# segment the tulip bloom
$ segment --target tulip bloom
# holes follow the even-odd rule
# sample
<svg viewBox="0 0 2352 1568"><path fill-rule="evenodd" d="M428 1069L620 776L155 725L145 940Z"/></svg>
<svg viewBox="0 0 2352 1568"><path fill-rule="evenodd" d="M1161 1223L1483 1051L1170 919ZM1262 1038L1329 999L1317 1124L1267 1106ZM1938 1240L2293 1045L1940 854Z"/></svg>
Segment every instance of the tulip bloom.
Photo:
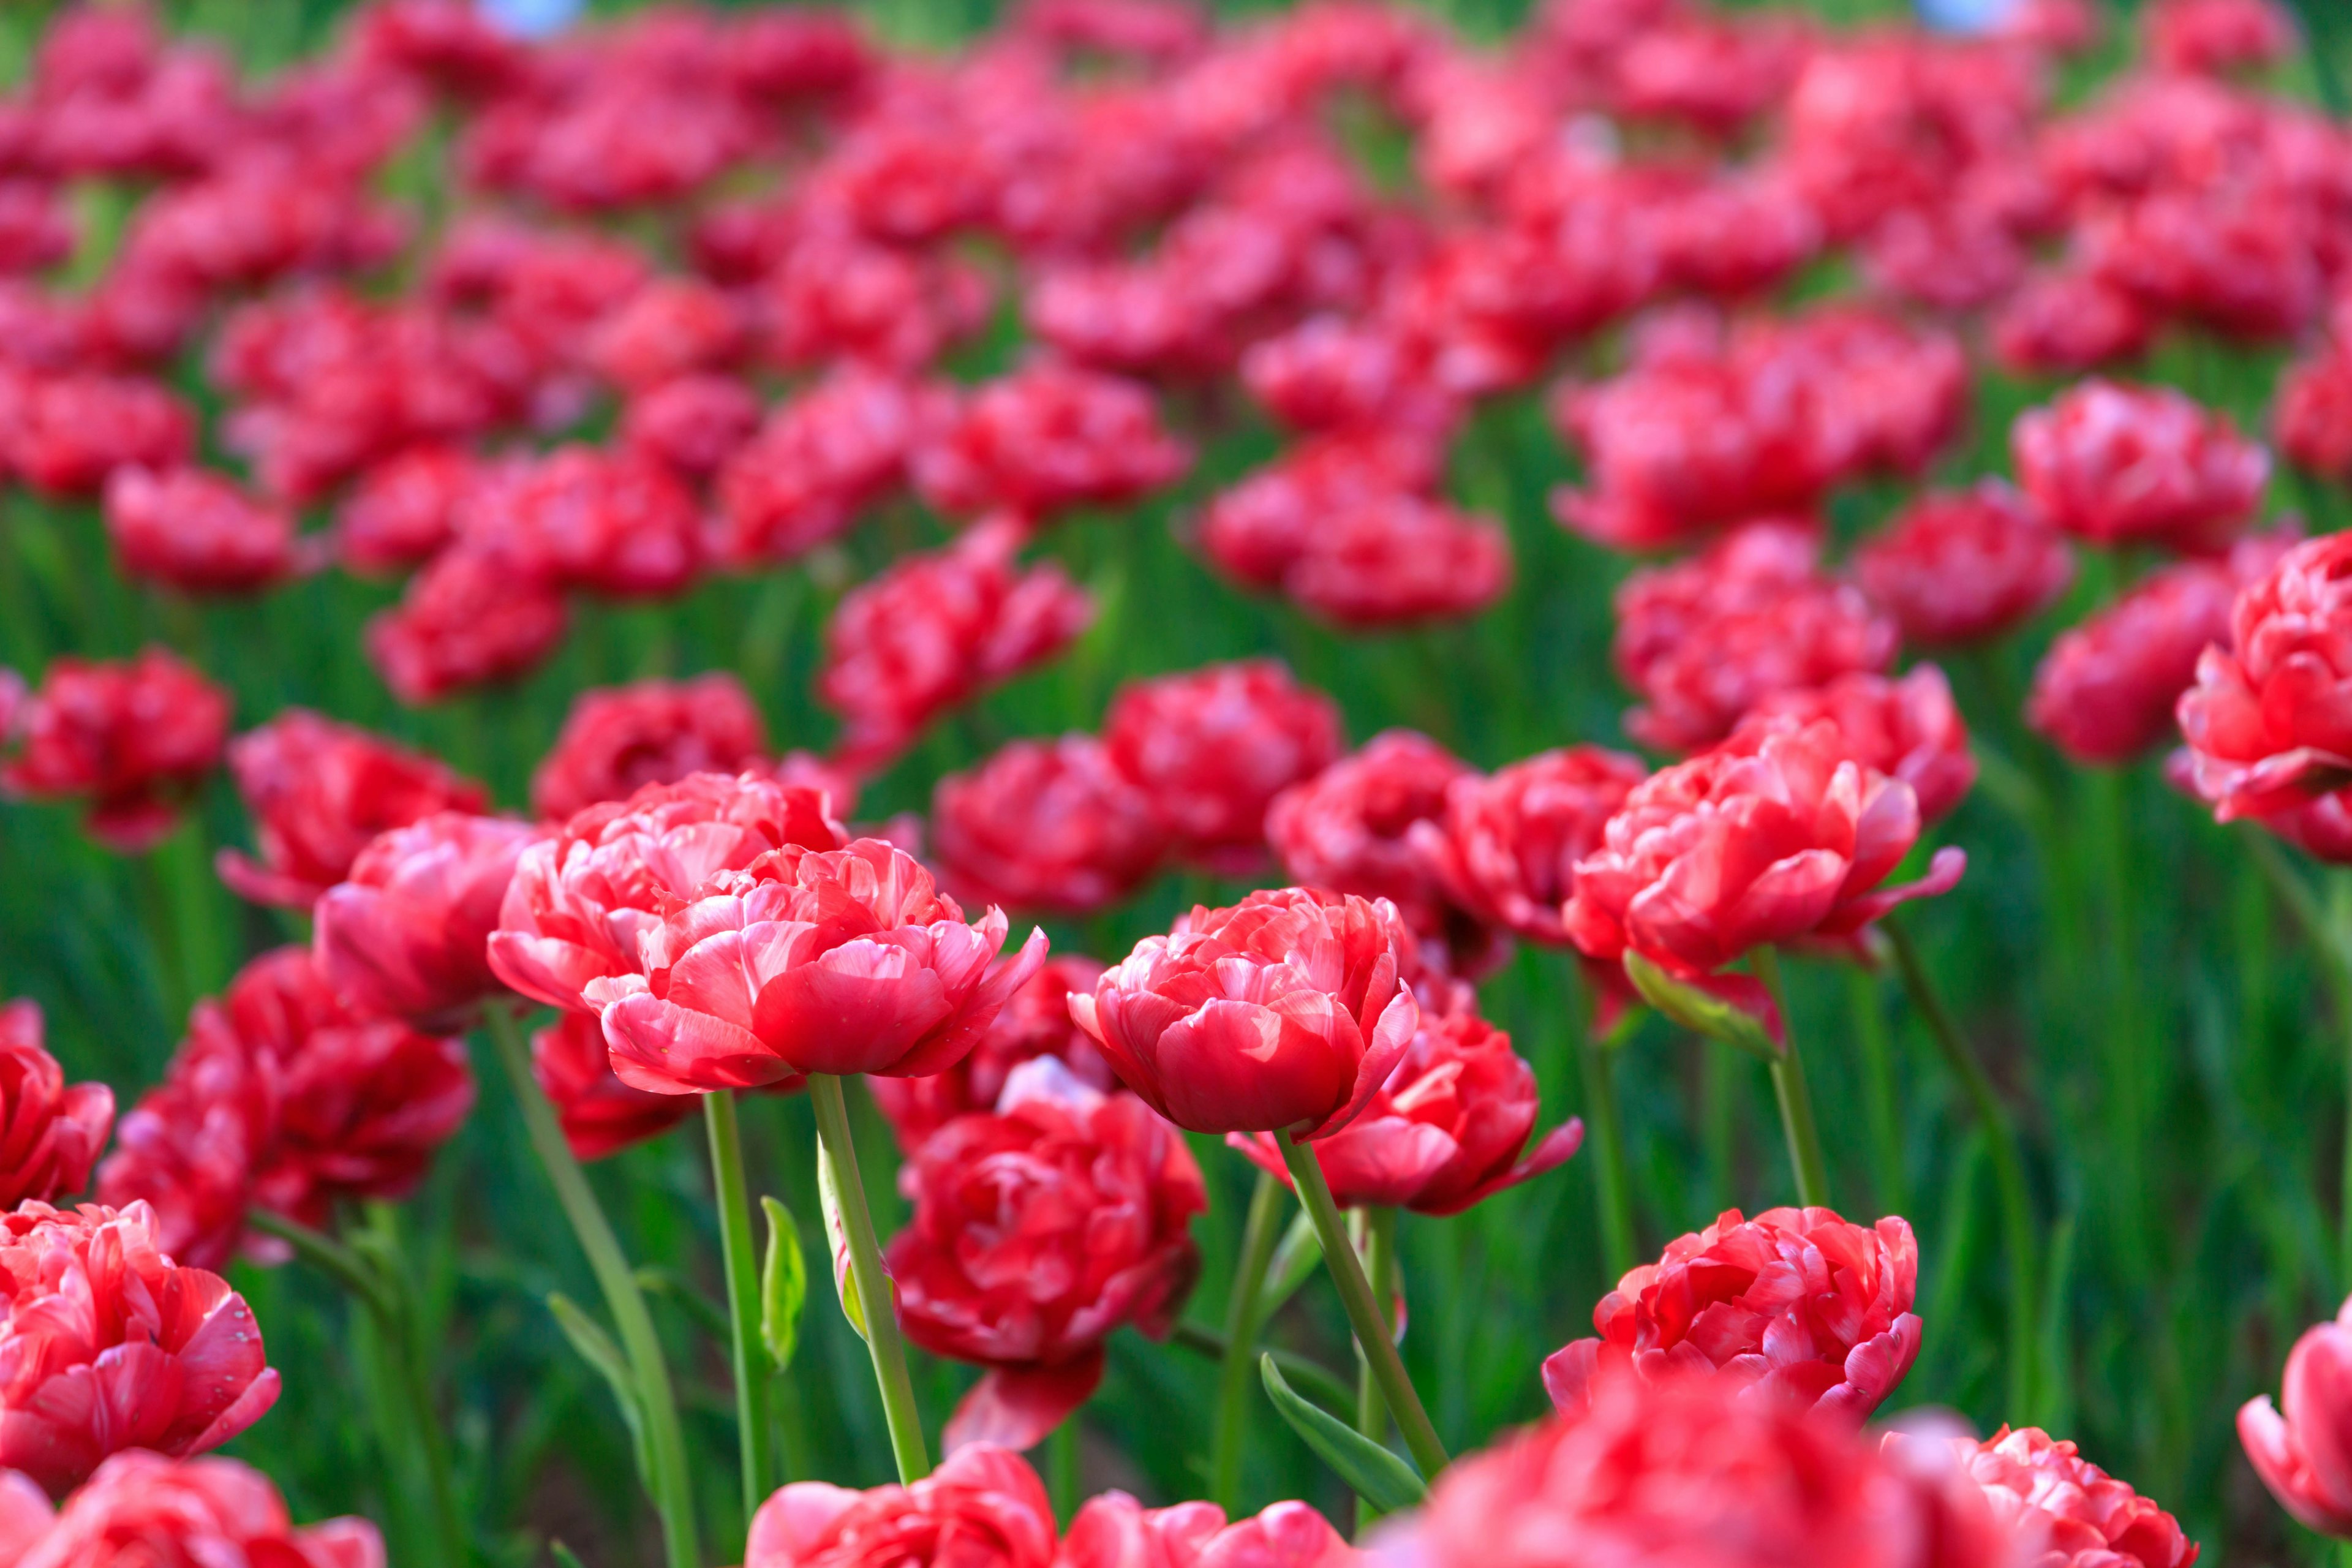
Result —
<svg viewBox="0 0 2352 1568"><path fill-rule="evenodd" d="M462 543L442 552L411 580L399 604L369 620L362 637L366 655L399 701L420 706L454 691L520 676L534 668L551 652L565 632L569 611L556 587L495 550Z"/></svg>
<svg viewBox="0 0 2352 1568"><path fill-rule="evenodd" d="M97 840L121 854L150 848L176 826L178 803L194 790L221 757L231 721L230 696L202 674L162 648L150 647L128 662L103 663L60 657L49 665L37 689L9 715L0 699L0 748L21 736L14 756L0 765L0 789L32 798L89 797L88 827Z"/></svg>
<svg viewBox="0 0 2352 1568"><path fill-rule="evenodd" d="M562 821L593 805L625 798L645 785L672 784L692 773L759 771L768 746L767 727L741 682L721 670L680 682L652 680L583 692L574 700L556 740L531 776L531 806L542 819Z"/></svg>
<svg viewBox="0 0 2352 1568"><path fill-rule="evenodd" d="M275 1108L269 1074L233 1031L217 1024L217 1003L200 1003L162 1081L144 1094L117 1125L116 1148L97 1169L97 1197L119 1208L143 1202L155 1213L158 1246L190 1267L226 1268L246 1240L247 1214L254 1200L257 1175L275 1134Z"/></svg>
<svg viewBox="0 0 2352 1568"><path fill-rule="evenodd" d="M1170 1121L1196 1132L1281 1131L1299 1142L1339 1131L1362 1112L1412 1042L1420 1010L1400 976L1403 954L1414 945L1391 904L1294 888L1255 892L1230 909L1196 908L1170 936L1147 938L1123 963L1104 972L1092 993L1070 997L1071 1016L1098 1043L1122 1081Z"/></svg>
<svg viewBox="0 0 2352 1568"><path fill-rule="evenodd" d="M1847 753L1863 765L1913 787L1922 825L1937 822L1957 808L1975 781L1978 766L1969 748L1967 730L1942 671L1932 664L1920 664L1897 679L1869 674L1848 675L1820 688L1779 692L1763 700L1747 722L1768 726L1781 719L1804 723L1825 718L1837 725Z"/></svg>
<svg viewBox="0 0 2352 1568"><path fill-rule="evenodd" d="M601 1159L663 1133L700 1109L700 1097L690 1093L657 1094L626 1085L613 1070L600 1020L593 1015L564 1011L549 1026L534 1031L530 1041L533 1078L554 1109L573 1158L586 1162Z"/></svg>
<svg viewBox="0 0 2352 1568"><path fill-rule="evenodd" d="M1265 815L1266 838L1283 872L1297 883L1391 901L1419 939L1444 941L1456 960L1474 961L1486 945L1485 931L1450 908L1439 885L1407 841L1412 826L1443 812L1450 785L1471 770L1427 736L1397 729L1380 734L1358 751L1276 797Z"/></svg>
<svg viewBox="0 0 2352 1568"><path fill-rule="evenodd" d="M61 1067L45 1048L42 1015L30 1000L0 1004L0 1208L12 1209L29 1199L48 1202L83 1191L114 1121L115 1100L111 1088L98 1082L66 1085Z"/></svg>
<svg viewBox="0 0 2352 1568"><path fill-rule="evenodd" d="M237 1461L225 1458L180 1459L131 1448L110 1458L53 1514L46 1499L8 1497L0 1523L0 1560L13 1568L83 1568L144 1560L165 1563L268 1563L281 1568L386 1568L385 1548L373 1522L350 1516L299 1529L292 1525L284 1501L265 1475Z"/></svg>
<svg viewBox="0 0 2352 1568"><path fill-rule="evenodd" d="M912 478L922 497L946 514L970 516L1002 508L1038 522L1078 506L1122 507L1176 480L1192 463L1192 448L1162 427L1148 391L1118 377L1048 362L1039 363L982 385L938 421L936 430L912 452Z"/></svg>
<svg viewBox="0 0 2352 1568"><path fill-rule="evenodd" d="M2310 1328L2297 1340L2286 1361L2280 1406L2274 1407L2267 1394L2250 1400L2238 1413L2238 1432L2250 1462L2279 1504L2311 1529L2341 1539L2352 1539L2352 1299L2333 1321Z"/></svg>
<svg viewBox="0 0 2352 1568"><path fill-rule="evenodd" d="M820 1482L791 1483L772 1495L751 1520L743 1568L898 1568L907 1564L955 1568L1051 1568L1055 1557L1056 1528L1052 1505L1042 1482L1020 1456L986 1444L975 1444L950 1455L933 1475L907 1486L888 1485L860 1491Z"/></svg>
<svg viewBox="0 0 2352 1568"><path fill-rule="evenodd" d="M247 1304L216 1274L177 1265L158 1247L154 1212L136 1202L121 1210L92 1205L68 1213L29 1201L0 1221L0 1466L24 1472L56 1497L82 1482L111 1452L143 1447L176 1458L200 1454L234 1437L270 1408L279 1391L279 1374L266 1364L262 1340Z"/></svg>
<svg viewBox="0 0 2352 1568"><path fill-rule="evenodd" d="M2200 1552L2169 1512L2080 1457L2074 1442L2054 1441L2039 1429L2004 1426L1981 1443L1965 1436L1948 1439L1964 1471L1981 1487L1996 1518L2022 1539L2041 1538L2038 1568L2189 1568ZM1898 1436L1888 1440L1896 1450L1917 1439Z"/></svg>
<svg viewBox="0 0 2352 1568"><path fill-rule="evenodd" d="M1160 868L1169 836L1144 791L1118 772L1105 748L1092 737L1072 733L1053 741L1014 741L976 767L941 779L934 790L929 837L947 885L974 900L1025 910L1087 914L1124 899Z"/></svg>
<svg viewBox="0 0 2352 1568"><path fill-rule="evenodd" d="M1900 622L1906 640L1931 647L1961 646L1995 639L2052 605L2074 580L2074 559L2063 537L2017 492L1997 480L1986 480L1968 491L1927 493L1906 508L1882 532L1864 542L1853 553L1854 571L1865 593Z"/></svg>
<svg viewBox="0 0 2352 1568"><path fill-rule="evenodd" d="M388 574L423 564L456 541L454 517L457 504L480 475L478 460L460 447L428 445L409 448L372 466L359 479L336 511L333 533L337 559L346 570L359 574Z"/></svg>
<svg viewBox="0 0 2352 1568"><path fill-rule="evenodd" d="M2352 474L2352 355L2333 346L2320 354L2293 363L2281 373L2276 394L2273 427L2279 447L2291 462L2309 472L2341 482Z"/></svg>
<svg viewBox="0 0 2352 1568"><path fill-rule="evenodd" d="M190 594L245 594L269 587L295 574L307 561L291 511L255 500L227 478L200 468L183 468L156 474L138 467L118 470L107 482L104 500L105 527L124 575L154 581Z"/></svg>
<svg viewBox="0 0 2352 1568"><path fill-rule="evenodd" d="M423 1030L459 1027L479 1001L501 989L489 966L487 947L517 860L541 830L505 819L442 813L378 837L353 862L348 878L321 895L314 908L313 950L319 968L343 1000L359 1013L400 1018Z"/></svg>
<svg viewBox="0 0 2352 1568"><path fill-rule="evenodd" d="M2271 468L2268 455L2259 445L2240 437L2227 417L2210 414L2185 395L2168 387L2129 387L2095 378L2076 384L2049 405L2021 414L2011 432L2012 453L2021 485L2059 528L2097 544L2151 542L2194 553L2219 553L2254 516Z"/></svg>
<svg viewBox="0 0 2352 1568"><path fill-rule="evenodd" d="M1542 1378L1557 1409L1573 1415L1592 1404L1600 1383L1627 1373L1649 1381L1706 1368L1756 1395L1862 1422L1906 1376L1918 1352L1922 1322L1913 1311L1918 1248L1906 1221L1888 1216L1872 1228L1850 1223L1825 1208L1775 1208L1747 1221L1737 1208L1725 1211L1709 1227L1670 1242L1659 1262L1630 1270L1593 1310L1599 1337L1574 1342L1545 1360Z"/></svg>
<svg viewBox="0 0 2352 1568"><path fill-rule="evenodd" d="M1129 1568L1148 1563L1186 1568L1348 1568L1368 1561L1310 1506L1297 1501L1277 1501L1255 1516L1228 1524L1223 1509L1213 1503L1198 1500L1149 1510L1126 1493L1112 1490L1089 1500L1074 1517L1056 1559L1056 1568Z"/></svg>
<svg viewBox="0 0 2352 1568"><path fill-rule="evenodd" d="M1097 1046L1072 1020L1067 1001L1075 994L1090 994L1105 966L1088 957L1055 954L1013 993L973 1048L957 1065L929 1076L876 1078L867 1088L897 1133L902 1150L911 1156L940 1127L962 1114L993 1111L1013 1068L1040 1057L1054 1057L1079 1083L1106 1093L1118 1087L1116 1076Z"/></svg>
<svg viewBox="0 0 2352 1568"><path fill-rule="evenodd" d="M1405 832L1410 847L1447 900L1477 920L1547 946L1569 945L1560 911L1573 887L1575 863L1599 847L1603 827L1649 771L1637 758L1596 746L1581 745L1540 753L1486 776L1465 773L1448 783L1441 815L1412 823Z"/></svg>

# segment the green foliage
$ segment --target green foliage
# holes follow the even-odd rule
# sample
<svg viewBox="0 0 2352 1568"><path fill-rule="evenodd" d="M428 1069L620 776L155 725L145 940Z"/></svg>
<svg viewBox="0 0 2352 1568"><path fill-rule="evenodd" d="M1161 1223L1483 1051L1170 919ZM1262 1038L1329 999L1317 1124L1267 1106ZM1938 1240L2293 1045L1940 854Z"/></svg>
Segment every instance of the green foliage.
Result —
<svg viewBox="0 0 2352 1568"><path fill-rule="evenodd" d="M769 1241L761 1270L761 1339L775 1373L788 1371L798 1342L798 1324L806 1297L806 1268L793 1219L782 1202L764 1195L760 1201L769 1226Z"/></svg>
<svg viewBox="0 0 2352 1568"><path fill-rule="evenodd" d="M1271 1353L1260 1356L1260 1369L1265 1390L1286 1424L1364 1500L1380 1512L1391 1512L1420 1503L1426 1495L1426 1485L1409 1462L1292 1391Z"/></svg>

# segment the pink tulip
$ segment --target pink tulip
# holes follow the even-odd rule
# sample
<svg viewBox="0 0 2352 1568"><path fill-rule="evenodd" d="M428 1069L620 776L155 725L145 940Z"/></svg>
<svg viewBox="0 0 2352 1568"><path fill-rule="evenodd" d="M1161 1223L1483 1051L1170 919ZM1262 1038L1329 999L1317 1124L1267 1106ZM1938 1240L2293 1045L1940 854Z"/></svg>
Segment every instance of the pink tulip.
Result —
<svg viewBox="0 0 2352 1568"><path fill-rule="evenodd" d="M2284 1508L2315 1531L2352 1540L2352 1299L2348 1299L2336 1320L2309 1328L2294 1345L2285 1365L2281 1409L2265 1394L2252 1399L2239 1411L2237 1430L2257 1474Z"/></svg>

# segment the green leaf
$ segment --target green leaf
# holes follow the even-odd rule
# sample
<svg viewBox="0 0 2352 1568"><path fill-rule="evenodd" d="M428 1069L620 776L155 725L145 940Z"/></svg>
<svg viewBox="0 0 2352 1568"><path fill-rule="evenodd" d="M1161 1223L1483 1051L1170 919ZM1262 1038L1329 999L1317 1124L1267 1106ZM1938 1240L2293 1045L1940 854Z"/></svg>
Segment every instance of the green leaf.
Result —
<svg viewBox="0 0 2352 1568"><path fill-rule="evenodd" d="M846 1238L846 1231L831 1160L820 1142L818 1166L821 1208L833 1258L836 1294L845 1318L862 1341L867 1334Z"/></svg>
<svg viewBox="0 0 2352 1568"><path fill-rule="evenodd" d="M1257 1305L1256 1321L1264 1324L1312 1277L1322 1262L1321 1244L1308 1215L1302 1208L1281 1237L1271 1258Z"/></svg>
<svg viewBox="0 0 2352 1568"><path fill-rule="evenodd" d="M1292 1429L1367 1503L1383 1513L1421 1504L1426 1494L1425 1484L1417 1471L1405 1460L1291 1390L1270 1353L1260 1355L1261 1376L1270 1400Z"/></svg>
<svg viewBox="0 0 2352 1568"><path fill-rule="evenodd" d="M1780 1059L1782 1052L1759 1018L1722 996L1675 976L1630 949L1623 956L1623 970L1643 997L1666 1017L1701 1036L1752 1054L1769 1062Z"/></svg>
<svg viewBox="0 0 2352 1568"><path fill-rule="evenodd" d="M550 1293L545 1303L564 1335L583 1359L604 1378L614 1394L631 1435L633 1450L641 1484L653 1495L652 1470L638 1393L632 1373L620 1349L604 1329L562 1292Z"/></svg>
<svg viewBox="0 0 2352 1568"><path fill-rule="evenodd" d="M562 1540L551 1540L549 1543L549 1551L558 1568L584 1568L577 1555Z"/></svg>
<svg viewBox="0 0 2352 1568"><path fill-rule="evenodd" d="M762 1267L761 1287L761 1336L774 1370L781 1373L789 1366L796 1346L798 1321L806 1300L805 1264L793 1219L784 1205L773 1197L762 1196L761 1204L769 1224L769 1241Z"/></svg>

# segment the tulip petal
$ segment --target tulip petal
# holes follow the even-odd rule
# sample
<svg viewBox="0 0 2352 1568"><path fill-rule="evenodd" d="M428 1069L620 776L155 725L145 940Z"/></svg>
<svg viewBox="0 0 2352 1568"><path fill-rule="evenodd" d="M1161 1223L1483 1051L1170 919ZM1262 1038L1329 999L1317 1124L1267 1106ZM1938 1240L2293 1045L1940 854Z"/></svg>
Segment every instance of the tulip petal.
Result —
<svg viewBox="0 0 2352 1568"><path fill-rule="evenodd" d="M718 1018L680 1008L640 990L605 1005L600 1016L613 1070L625 1085L656 1094L674 1095L723 1089L757 1088L791 1076L794 1068L766 1049L756 1035Z"/></svg>
<svg viewBox="0 0 2352 1568"><path fill-rule="evenodd" d="M1539 1175L1565 1163L1580 1150L1586 1131L1580 1118L1573 1118L1548 1133L1515 1164L1484 1181L1447 1205L1423 1208L1419 1211L1440 1216L1461 1213L1490 1195Z"/></svg>
<svg viewBox="0 0 2352 1568"><path fill-rule="evenodd" d="M1103 1378L1107 1358L1100 1345L1073 1361L1049 1366L1034 1364L992 1367L958 1405L942 1433L942 1447L949 1455L978 1442L1017 1452L1036 1446L1092 1396Z"/></svg>

